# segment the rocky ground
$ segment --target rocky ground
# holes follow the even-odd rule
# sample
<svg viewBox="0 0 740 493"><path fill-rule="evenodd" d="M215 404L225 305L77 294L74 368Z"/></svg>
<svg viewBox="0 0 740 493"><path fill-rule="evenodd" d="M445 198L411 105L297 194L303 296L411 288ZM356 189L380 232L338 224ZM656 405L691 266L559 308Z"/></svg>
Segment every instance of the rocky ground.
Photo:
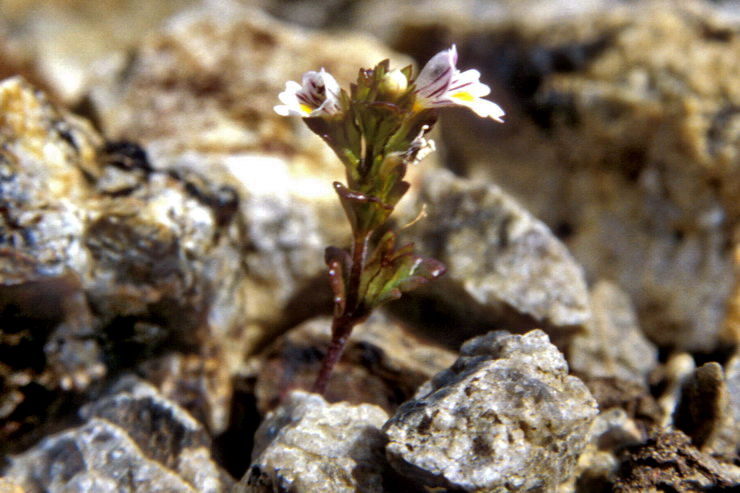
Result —
<svg viewBox="0 0 740 493"><path fill-rule="evenodd" d="M740 6L726 2L510 1L279 1L7 0L0 5L0 492L136 492L731 491L740 481ZM503 126L461 111L443 111L435 136L438 151L409 172L413 190L399 206L398 225L407 224L425 207L427 216L402 231L404 239L447 265L446 276L388 306L357 328L323 398L308 392L328 341L331 297L323 262L324 247L346 245L350 234L331 184L344 170L328 148L299 121L279 117L271 110L286 80L298 80L303 71L325 67L345 86L359 70L388 57L394 66L422 62L456 42L462 69L478 67L507 115Z"/></svg>

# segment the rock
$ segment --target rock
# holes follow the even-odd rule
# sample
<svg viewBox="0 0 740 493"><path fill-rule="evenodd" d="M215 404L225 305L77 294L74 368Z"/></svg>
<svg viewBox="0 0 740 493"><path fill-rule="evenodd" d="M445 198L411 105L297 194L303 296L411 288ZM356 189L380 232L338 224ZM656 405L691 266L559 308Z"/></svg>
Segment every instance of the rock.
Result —
<svg viewBox="0 0 740 493"><path fill-rule="evenodd" d="M404 404L383 428L389 440L385 451L393 467L399 472L425 485L467 491L520 491L535 488L551 490L570 478L579 456L589 439L589 430L597 412L596 404L582 381L569 375L566 360L549 341L544 331L536 330L523 335L511 335L505 332L494 332L470 340L461 349L460 358L453 366L437 375L420 389L415 399Z"/></svg>
<svg viewBox="0 0 740 493"><path fill-rule="evenodd" d="M669 426L672 422L672 415L680 399L682 383L695 371L695 363L691 355L684 353L677 353L670 356L666 362L660 368L660 380L662 384L663 391L658 400L663 416L660 422L661 426Z"/></svg>
<svg viewBox="0 0 740 493"><path fill-rule="evenodd" d="M726 315L720 336L720 338L726 347L735 347L740 345L740 245L736 245L733 256L734 260L734 269L735 277L733 290L729 301Z"/></svg>
<svg viewBox="0 0 740 493"><path fill-rule="evenodd" d="M411 237L418 242L418 250L443 262L447 267L447 274L442 280L431 284L428 291L436 295L435 300L444 309L454 312L469 327L479 330L486 327L510 327L521 332L541 326L558 345L567 346L576 332L585 330L591 316L588 293L582 270L562 244L545 225L531 215L498 186L456 178L450 173L429 171L424 178L419 202L428 204L428 216L414 225ZM433 324L434 312L427 318ZM462 331L458 337L471 334Z"/></svg>
<svg viewBox="0 0 740 493"><path fill-rule="evenodd" d="M257 431L252 464L239 485L239 492L255 492L292 491L297 493L319 491L352 492L384 492L383 479L387 466L383 453L385 439L380 428L389 417L380 407L366 404L356 406L344 403L328 404L321 396L296 390L288 396L283 405L268 415Z"/></svg>
<svg viewBox="0 0 740 493"><path fill-rule="evenodd" d="M27 493L46 491L55 492L134 492L138 491L205 492L228 492L233 482L210 458L210 441L203 427L184 410L172 402L162 398L152 386L132 378L123 378L113 390L114 394L89 405L81 414L88 420L82 426L49 436L27 451L12 458L10 467L6 471L7 477L23 486Z"/></svg>
<svg viewBox="0 0 740 493"><path fill-rule="evenodd" d="M392 46L422 59L453 41L457 43L461 64L481 70L483 81L493 86L493 97L507 112L507 125L487 125L466 114L440 119L450 165L460 174L497 183L561 237L591 279L609 279L625 289L635 302L642 329L660 347L707 353L718 348L721 327L732 284L732 252L740 211L738 205L740 117L740 67L735 62L740 45L737 16L711 2L647 2L616 6L610 1L557 3L538 10L544 2L497 2L485 8L475 1L454 8L429 1L426 9L413 4L424 15L407 15L401 5L382 16L377 4L366 6L377 25L385 25Z"/></svg>
<svg viewBox="0 0 740 493"><path fill-rule="evenodd" d="M628 296L615 285L606 281L600 281L591 290L591 306L593 314L590 330L575 337L568 353L568 361L572 371L582 378L590 379L597 378L615 378L645 386L647 382L647 376L657 365L657 349L642 334L635 312Z"/></svg>
<svg viewBox="0 0 740 493"><path fill-rule="evenodd" d="M0 454L7 448L17 450L26 445L25 433L32 431L36 424L52 422L65 401L61 391L83 391L106 374L102 350L94 336L94 318L84 291L89 258L83 242L86 214L82 205L92 192L85 175L95 173L97 148L101 140L88 123L54 106L46 97L19 77L0 81L0 208L3 212L0 216L0 355Z"/></svg>
<svg viewBox="0 0 740 493"><path fill-rule="evenodd" d="M728 407L728 400L727 391L721 366L715 362L710 362L696 368L692 374L682 382L680 399L673 414L673 424L690 438L694 446L701 450L710 449L725 420Z"/></svg>
<svg viewBox="0 0 740 493"><path fill-rule="evenodd" d="M711 457L702 453L692 446L688 437L678 430L659 430L643 445L635 447L621 465L613 490L617 492L652 491L658 488L670 488L674 491L698 492L713 488L729 488L740 483L740 468L723 467Z"/></svg>
<svg viewBox="0 0 740 493"><path fill-rule="evenodd" d="M615 408L619 408L627 412L629 417L639 423L641 427L646 429L665 423L665 411L644 383L632 383L624 380L606 377L608 378L594 378L586 379L585 382L598 404L599 408L602 412Z"/></svg>
<svg viewBox="0 0 740 493"><path fill-rule="evenodd" d="M0 83L0 98L2 135L0 199L4 213L0 221L0 276L0 306L4 322L2 344L16 349L17 364L8 377L8 398L1 403L10 426L2 426L2 433L26 432L25 415L10 415L24 398L24 387L37 393L39 382L47 395L30 408L61 409L59 390L83 390L112 368L128 368L168 347L229 361L231 370L240 363L247 337L239 330L245 321L246 273L239 253L243 248L238 211L240 200L232 174L184 169L163 171L153 169L145 150L130 142L105 142L86 122L58 108L21 79L15 78ZM224 427L226 410L217 408L206 420L216 430ZM42 313L35 308L40 302L49 307ZM42 416L41 422L53 421L53 416Z"/></svg>
<svg viewBox="0 0 740 493"><path fill-rule="evenodd" d="M729 402L727 414L727 425L720 432L718 439L718 443L714 446L715 451L729 458L740 456L740 354L735 354L725 366L725 382Z"/></svg>
<svg viewBox="0 0 740 493"><path fill-rule="evenodd" d="M20 486L4 477L0 477L0 493L24 493L24 490Z"/></svg>
<svg viewBox="0 0 740 493"><path fill-rule="evenodd" d="M621 408L614 408L607 410L602 410L594 421L591 430L591 440L579 458L576 468L576 472L570 481L561 485L559 491L564 492L573 492L608 491L620 464L618 455L624 447L634 446L645 442L647 436L634 420Z"/></svg>
<svg viewBox="0 0 740 493"><path fill-rule="evenodd" d="M283 118L274 113L273 108L287 80L299 80L303 72L323 67L333 74L343 87L356 79L358 67L371 67L384 58L391 58L394 66L408 65L409 59L393 53L375 39L361 35L328 36L278 22L259 10L231 1L214 2L184 11L170 19L162 29L144 39L127 64L101 69L98 80L91 84L90 98L106 134L112 139L142 142L149 148L159 150L166 148L170 156L185 152L242 154L247 152L295 158L294 166L305 166L315 171L315 178L326 176L342 177L342 166L324 143L304 127L300 120ZM331 180L326 187L331 191Z"/></svg>
<svg viewBox="0 0 740 493"><path fill-rule="evenodd" d="M673 425L688 436L695 447L705 453L709 453L717 459L732 463L737 456L740 442L740 414L736 396L733 392L737 386L737 356L728 361L725 373L719 363L713 362L703 364L681 380L680 395L672 415Z"/></svg>
<svg viewBox="0 0 740 493"><path fill-rule="evenodd" d="M0 78L19 73L51 93L57 100L69 104L76 103L87 87L92 68L96 63L111 56L111 51L126 49L137 43L146 32L156 26L174 12L196 2L192 0L177 0L170 2L149 2L145 0L103 0L99 2L80 2L71 4L64 1L52 1L40 3L26 0L14 0L3 5L3 17L0 21L0 33L7 30L7 42L10 46L11 60L20 60L24 62L15 72L4 76L0 68Z"/></svg>
<svg viewBox="0 0 740 493"><path fill-rule="evenodd" d="M381 312L376 312L366 321L354 328L340 362L332 375L325 397L328 402L373 403L392 413L403 402L411 398L421 385L435 374L451 365L455 359L454 353L417 338L406 327L386 316ZM258 373L255 391L258 409L264 414L278 404L286 389L310 389L318 373L324 353L329 343L331 320L329 316L312 319L289 331L246 365L256 368Z"/></svg>
<svg viewBox="0 0 740 493"><path fill-rule="evenodd" d="M231 415L232 401L236 399L232 371L221 359L215 355L171 352L159 356L153 357L141 363L138 368L142 376L156 387L163 397L176 403L185 409L197 420L203 424L216 435L223 432L234 419Z"/></svg>

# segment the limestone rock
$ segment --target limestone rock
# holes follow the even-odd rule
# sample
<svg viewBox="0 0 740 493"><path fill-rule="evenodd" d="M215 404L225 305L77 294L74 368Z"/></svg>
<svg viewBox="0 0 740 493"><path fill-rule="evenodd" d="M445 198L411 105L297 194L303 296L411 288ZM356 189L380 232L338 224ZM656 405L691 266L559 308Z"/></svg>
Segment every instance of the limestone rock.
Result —
<svg viewBox="0 0 740 493"><path fill-rule="evenodd" d="M646 386L647 376L657 365L657 349L642 335L635 311L627 294L613 284L606 281L600 281L592 288L590 297L593 316L589 332L575 336L568 354L568 360L572 370L580 376L590 378L614 378Z"/></svg>
<svg viewBox="0 0 740 493"><path fill-rule="evenodd" d="M222 360L239 363L246 338L237 328L244 323L246 276L240 253L243 247L236 180L227 172L182 169L162 171L153 169L145 150L130 142L106 142L85 122L49 102L45 95L17 77L0 83L0 120L2 148L0 152L0 204L5 212L0 219L0 308L3 317L0 344L13 350L14 356L0 370L4 377L1 419L8 420L2 431L23 434L34 415L22 414L60 408L61 391L83 390L111 368L129 367L167 346L217 355ZM222 409L206 419L215 430L225 426ZM26 402L24 413L12 414L27 396L24 388L37 396ZM53 421L53 416L41 415L39 422ZM48 309L39 312L37 305L44 304ZM22 442L2 440L3 445Z"/></svg>
<svg viewBox="0 0 740 493"><path fill-rule="evenodd" d="M0 81L0 211L0 336L0 352L3 356L0 366L0 451L24 445L22 435L32 429L33 425L53 419L54 411L63 401L60 391L83 390L106 374L101 347L93 336L94 318L84 292L90 259L84 245L86 213L82 205L93 192L85 175L95 172L97 152L101 140L88 123L58 108L20 77Z"/></svg>
<svg viewBox="0 0 740 493"><path fill-rule="evenodd" d="M428 486L474 491L518 491L536 488L551 490L571 477L578 457L589 440L589 429L597 413L596 404L584 384L576 378L568 375L565 359L549 341L545 333L537 329L522 336L502 332L494 332L470 340L462 347L460 358L451 368L440 373L420 389L415 399L404 404L383 428L389 440L386 451L391 464L401 473Z"/></svg>
<svg viewBox="0 0 740 493"><path fill-rule="evenodd" d="M458 313L458 318L475 327L509 327L522 332L539 326L543 327L557 344L567 345L575 332L584 330L591 317L588 293L583 273L566 248L543 223L536 219L497 186L458 178L445 171L430 171L425 175L419 201L427 204L428 216L415 224L411 231L419 250L443 262L447 267L447 273L441 282L432 283L428 291L440 290L437 296L439 305L454 305L449 309Z"/></svg>
<svg viewBox="0 0 740 493"><path fill-rule="evenodd" d="M455 359L454 353L415 337L406 327L379 312L354 328L340 361L330 380L325 398L330 402L373 403L392 413L398 405L412 397L422 383L452 364ZM323 355L329 343L331 320L328 316L312 319L289 331L246 366L259 368L255 390L258 408L262 414L275 406L286 389L310 389L318 373Z"/></svg>
<svg viewBox="0 0 740 493"><path fill-rule="evenodd" d="M423 59L454 40L466 65L480 69L484 81L493 87L493 97L507 112L507 125L490 126L466 114L442 116L441 124L450 164L458 173L498 183L561 237L590 278L613 280L634 299L642 328L655 344L680 350L710 352L716 348L732 283L732 252L740 211L737 200L740 171L740 112L740 68L736 61L740 48L737 15L713 2L683 2L657 1L618 5L608 2L497 2L483 9L478 2L467 2L450 14L450 7L429 1L426 6L421 15L404 15L404 7L396 7L376 23L394 25L388 37L394 47ZM384 12L375 5L368 5L368 11Z"/></svg>
<svg viewBox="0 0 740 493"><path fill-rule="evenodd" d="M210 458L210 442L203 427L177 405L162 398L152 386L131 378L122 380L114 390L114 394L93 404L83 412L88 421L82 426L49 436L28 451L12 458L11 465L6 472L7 477L23 486L27 493L46 491L53 492L135 492L139 491L204 492L228 492L233 482Z"/></svg>
<svg viewBox="0 0 740 493"><path fill-rule="evenodd" d="M14 61L24 62L16 65L14 72L6 75L2 73L7 67L3 56L3 65L0 69L0 78L19 73L54 96L56 100L69 104L75 104L87 88L92 68L96 63L109 58L112 51L126 49L138 42L145 33L156 26L172 13L196 2L195 0L175 0L168 2L150 2L146 0L102 0L98 2L82 2L50 1L42 3L24 0L13 0L3 3L3 15L0 21L0 39L6 30L10 65L12 70Z"/></svg>
<svg viewBox="0 0 740 493"><path fill-rule="evenodd" d="M240 492L259 492L288 491L303 493L318 491L383 493L383 474L386 467L383 451L385 440L380 428L389 416L377 406L366 404L355 406L344 403L328 404L321 396L300 391L291 392L281 407L269 414L257 431L253 453L253 463L240 483Z"/></svg>

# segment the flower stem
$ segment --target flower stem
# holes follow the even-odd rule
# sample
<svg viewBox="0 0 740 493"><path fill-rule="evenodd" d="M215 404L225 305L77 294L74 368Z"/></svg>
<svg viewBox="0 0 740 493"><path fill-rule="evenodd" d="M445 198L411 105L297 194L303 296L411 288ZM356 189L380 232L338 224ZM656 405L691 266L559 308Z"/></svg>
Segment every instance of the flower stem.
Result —
<svg viewBox="0 0 740 493"><path fill-rule="evenodd" d="M367 255L369 232L355 238L352 250L352 264L346 292L346 299L343 312L335 315L332 324L332 338L317 378L311 391L324 395L332 372L339 359L354 326L361 322L367 315L361 307L359 290L362 273Z"/></svg>

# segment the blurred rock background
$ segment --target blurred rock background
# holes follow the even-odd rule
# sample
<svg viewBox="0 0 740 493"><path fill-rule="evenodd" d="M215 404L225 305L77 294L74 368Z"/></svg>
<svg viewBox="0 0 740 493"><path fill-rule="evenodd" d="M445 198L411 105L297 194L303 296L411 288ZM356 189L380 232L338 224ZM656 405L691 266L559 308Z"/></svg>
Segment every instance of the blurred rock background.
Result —
<svg viewBox="0 0 740 493"><path fill-rule="evenodd" d="M1 0L0 10L0 216L0 476L26 491L136 491L152 481L168 491L270 491L276 485L299 484L302 492L325 486L310 457L334 457L339 472L371 463L361 482L335 485L360 491L415 491L433 485L472 491L501 486L506 491L543 484L566 491L645 490L663 483L685 492L700 487L730 488L739 476L740 381L740 4L735 1L478 1L128 0ZM348 231L330 183L343 175L335 156L299 122L271 112L284 83L322 66L346 86L361 68L390 57L393 65L420 64L454 42L458 48L460 69L477 68L507 114L505 126L479 120L463 110L444 110L435 133L438 151L409 173L413 193L402 202L397 221L402 226L426 206L430 216L404 231L404 237L449 266L445 279L403 299L358 328L326 397L313 415L300 392L268 419L252 458L252 439L261 421L294 388L306 387L317 370L328 333L329 292L323 268L323 247L347 244ZM530 376L532 361L515 353L495 356L527 376L522 403L554 392L585 420L570 443L555 434L570 427L558 404L543 406L537 420L556 423L545 438L504 418L511 442L489 441L496 416L458 439L470 446L472 470L453 480L419 466L423 454L401 460L400 447L416 446L417 435L383 455L384 419L412 397L426 427L446 426L432 418L453 411L417 393L423 383L445 368L466 368L466 352L454 364L461 343L498 329L522 335L536 328L547 333L536 349L556 362L558 351L589 392L565 382L561 366ZM543 479L533 473L501 485L485 460L534 446L555 472ZM346 422L347 430L320 428L329 438L295 448L293 440L330 421ZM372 449L321 447L343 435L362 443L359 429ZM450 395L467 392L463 377L448 382ZM292 472L274 457L297 452ZM516 405L504 398L494 412Z"/></svg>

